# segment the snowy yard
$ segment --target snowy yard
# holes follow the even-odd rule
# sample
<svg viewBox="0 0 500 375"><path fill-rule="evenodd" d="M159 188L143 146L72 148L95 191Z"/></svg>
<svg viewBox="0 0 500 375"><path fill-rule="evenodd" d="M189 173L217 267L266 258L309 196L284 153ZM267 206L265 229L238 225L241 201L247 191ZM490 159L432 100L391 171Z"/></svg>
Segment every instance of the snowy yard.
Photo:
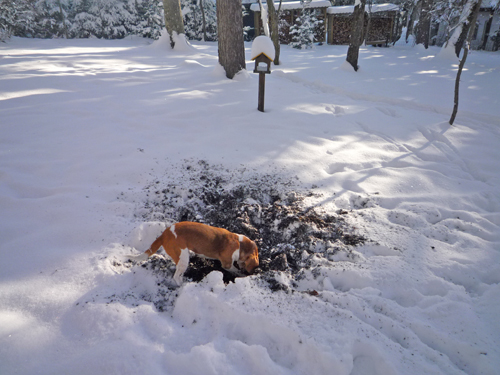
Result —
<svg viewBox="0 0 500 375"><path fill-rule="evenodd" d="M256 111L258 75L251 73L250 44L246 45L247 69L229 81L217 63L216 43L196 43L180 51L170 51L165 40L40 40L13 38L0 46L0 374L337 374L342 375L499 374L500 362L500 52L471 52L462 77L459 113L454 126L449 127L457 60L438 56L439 49L397 45L391 48L361 48L358 73L345 68L346 46L321 46L302 51L282 46L281 63L266 78L266 113ZM142 265L125 262L124 256L145 251L166 225L182 218L252 224L263 245L261 253L270 261L262 273L224 284L222 272L213 271L198 283L188 279L176 290L171 283L172 265L158 257ZM311 222L298 241L298 213ZM309 239L321 227L325 237ZM248 220L227 219L239 212ZM232 198L239 205L232 211L227 207Z"/></svg>

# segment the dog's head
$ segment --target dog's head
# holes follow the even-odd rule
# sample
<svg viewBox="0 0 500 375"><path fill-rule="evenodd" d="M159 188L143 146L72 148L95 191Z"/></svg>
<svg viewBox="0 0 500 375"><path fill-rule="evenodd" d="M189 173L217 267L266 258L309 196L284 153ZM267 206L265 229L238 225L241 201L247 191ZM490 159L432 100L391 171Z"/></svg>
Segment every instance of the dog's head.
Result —
<svg viewBox="0 0 500 375"><path fill-rule="evenodd" d="M240 243L240 256L238 264L241 268L245 270L248 274L252 274L259 265L258 248L254 241L252 241L246 237L243 237L243 239Z"/></svg>

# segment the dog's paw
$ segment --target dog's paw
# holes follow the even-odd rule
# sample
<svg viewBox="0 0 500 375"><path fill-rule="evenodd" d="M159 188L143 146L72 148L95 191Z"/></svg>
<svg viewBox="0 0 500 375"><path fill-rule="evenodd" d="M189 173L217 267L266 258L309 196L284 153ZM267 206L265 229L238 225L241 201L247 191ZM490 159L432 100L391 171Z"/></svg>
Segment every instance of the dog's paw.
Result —
<svg viewBox="0 0 500 375"><path fill-rule="evenodd" d="M228 269L225 270L229 272L237 276L244 276L244 274L240 268L237 268L234 264Z"/></svg>
<svg viewBox="0 0 500 375"><path fill-rule="evenodd" d="M180 287L183 283L183 277L181 276L177 276L175 274L173 278L174 280L177 285L177 287Z"/></svg>

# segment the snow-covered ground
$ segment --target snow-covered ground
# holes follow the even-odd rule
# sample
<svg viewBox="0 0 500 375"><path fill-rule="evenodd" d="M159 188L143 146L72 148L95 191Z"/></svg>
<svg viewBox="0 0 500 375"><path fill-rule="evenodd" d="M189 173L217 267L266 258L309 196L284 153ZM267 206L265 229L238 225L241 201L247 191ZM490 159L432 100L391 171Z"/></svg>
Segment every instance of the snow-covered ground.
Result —
<svg viewBox="0 0 500 375"><path fill-rule="evenodd" d="M500 374L500 75L500 53L471 52L462 77L459 114L454 126L449 126L457 61L438 56L439 50L399 45L392 48L362 48L358 73L345 69L346 46L316 46L314 50L297 51L283 45L280 64L266 78L266 113L257 112L257 77L249 60L245 71L228 81L217 63L217 44L197 43L180 51L170 51L165 41L127 40L34 40L15 38L0 46L0 374L377 374ZM145 250L163 226L156 222L142 222L137 215L147 185L179 183L178 190L189 192L189 179L182 179L182 166L202 160L225 170L279 175L284 179L298 177L302 187L317 192L308 202L329 213L344 209L355 233L372 240L352 250L357 256L317 265L292 291L271 291L259 276L241 278L225 286L220 272L212 272L201 283L187 282L170 296L172 306L163 310L139 297L157 293L161 281L145 267L123 267L120 256ZM278 275L285 286L290 281L285 273Z"/></svg>

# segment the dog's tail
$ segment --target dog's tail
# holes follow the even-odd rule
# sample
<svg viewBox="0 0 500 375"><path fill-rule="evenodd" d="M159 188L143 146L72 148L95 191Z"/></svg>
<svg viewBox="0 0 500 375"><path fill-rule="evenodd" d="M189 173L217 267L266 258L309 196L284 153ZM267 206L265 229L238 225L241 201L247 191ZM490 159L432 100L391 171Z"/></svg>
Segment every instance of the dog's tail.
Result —
<svg viewBox="0 0 500 375"><path fill-rule="evenodd" d="M143 253L139 255L135 256L131 256L133 255L126 257L130 260L140 262L147 260L150 256L156 253L162 245L163 241L163 235L165 234L163 234L155 240L151 245L150 248Z"/></svg>
<svg viewBox="0 0 500 375"><path fill-rule="evenodd" d="M153 242L148 250L146 250L144 254L147 254L148 257L156 253L162 245L163 241L164 241L163 236L166 234L163 234L160 236Z"/></svg>

